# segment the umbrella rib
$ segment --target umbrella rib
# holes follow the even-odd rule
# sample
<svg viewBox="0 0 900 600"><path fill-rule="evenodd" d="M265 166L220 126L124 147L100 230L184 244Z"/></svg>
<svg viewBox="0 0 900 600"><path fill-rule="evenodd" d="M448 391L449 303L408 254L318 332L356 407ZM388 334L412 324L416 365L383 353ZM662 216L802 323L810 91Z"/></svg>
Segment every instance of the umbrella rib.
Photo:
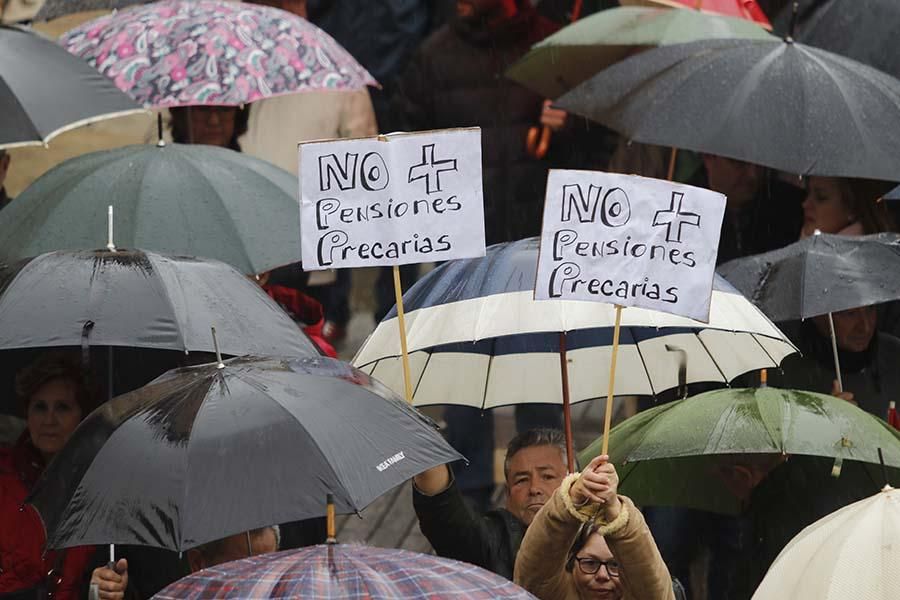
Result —
<svg viewBox="0 0 900 600"><path fill-rule="evenodd" d="M710 351L703 340L699 334L705 329L703 329L694 332L695 337L706 352L712 362L720 374L722 378L726 385L730 387L730 381L720 367L715 359L715 357Z"/></svg>
<svg viewBox="0 0 900 600"><path fill-rule="evenodd" d="M185 153L183 157L183 164L199 175L197 180L204 181L212 189L216 191L215 197L221 209L221 213L227 216L224 221L232 232L235 239L239 242L241 251L248 266L253 270L255 266L250 254L246 246L245 240L240 236L230 212L221 200L222 196L218 191L215 180L209 178L203 171L193 164L192 159L189 153ZM246 275L253 275L257 273L243 273Z"/></svg>
<svg viewBox="0 0 900 600"><path fill-rule="evenodd" d="M645 372L645 374L650 385L653 397L658 396L656 391L645 360L643 356L639 342L635 341L635 345L640 359ZM629 327L628 330L632 335L632 339L635 339L635 337L631 327Z"/></svg>
<svg viewBox="0 0 900 600"><path fill-rule="evenodd" d="M412 397L408 400L412 403L417 393L429 364L433 354L433 352L426 352L427 357L425 364L422 369L416 382L413 390Z"/></svg>
<svg viewBox="0 0 900 600"><path fill-rule="evenodd" d="M161 279L154 278L150 278L151 283L159 285L161 295L171 310L171 314L177 325L176 332L181 344L182 350L186 355L190 352L185 339L180 319L174 303L169 292L169 287L163 283ZM156 255L146 251L145 255L147 259L152 265L155 272L160 273L164 272L166 267L160 268L161 264L165 264L165 259L160 262L155 260ZM173 270L174 277L176 281L180 282L179 274L177 270Z"/></svg>

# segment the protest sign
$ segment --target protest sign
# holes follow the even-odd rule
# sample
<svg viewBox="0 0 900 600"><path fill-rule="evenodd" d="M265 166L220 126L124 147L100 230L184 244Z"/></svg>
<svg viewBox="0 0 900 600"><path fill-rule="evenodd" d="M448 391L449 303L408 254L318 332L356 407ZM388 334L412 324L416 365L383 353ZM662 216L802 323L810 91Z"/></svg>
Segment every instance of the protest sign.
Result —
<svg viewBox="0 0 900 600"><path fill-rule="evenodd" d="M304 270L316 270L344 267L385 266L484 256L485 248L482 187L481 134L479 128L392 134L370 138L311 142L299 144L299 162L301 213L301 253Z"/></svg>
<svg viewBox="0 0 900 600"><path fill-rule="evenodd" d="M651 178L591 171L551 170L548 180L535 294L537 300L556 299L600 301L623 306L633 306L673 313L707 323L720 232L725 206L725 196L708 190Z"/></svg>

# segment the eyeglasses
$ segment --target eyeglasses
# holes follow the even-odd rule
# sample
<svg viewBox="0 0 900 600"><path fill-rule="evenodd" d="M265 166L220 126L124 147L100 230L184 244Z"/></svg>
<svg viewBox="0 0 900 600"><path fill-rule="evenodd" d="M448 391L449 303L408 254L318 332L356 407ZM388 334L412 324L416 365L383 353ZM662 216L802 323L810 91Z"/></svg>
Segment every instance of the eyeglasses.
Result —
<svg viewBox="0 0 900 600"><path fill-rule="evenodd" d="M589 557L576 557L575 559L578 564L580 570L584 573L589 575L593 575L597 573L601 567L605 567L609 577L615 578L619 576L620 570L620 565L616 560L604 561Z"/></svg>

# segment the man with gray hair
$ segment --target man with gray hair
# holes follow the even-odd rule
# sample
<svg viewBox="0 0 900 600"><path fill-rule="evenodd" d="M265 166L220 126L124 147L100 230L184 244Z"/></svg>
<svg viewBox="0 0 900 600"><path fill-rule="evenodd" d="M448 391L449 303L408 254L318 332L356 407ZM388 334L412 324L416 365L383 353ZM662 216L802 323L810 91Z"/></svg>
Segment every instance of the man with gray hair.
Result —
<svg viewBox="0 0 900 600"><path fill-rule="evenodd" d="M414 477L413 502L422 532L433 546L438 555L475 564L512 580L516 556L526 529L542 506L549 500L567 474L565 438L561 431L554 429L532 429L518 435L508 444L504 466L507 496L505 508L489 511L481 516L476 515L464 499L455 483L449 466L443 464Z"/></svg>

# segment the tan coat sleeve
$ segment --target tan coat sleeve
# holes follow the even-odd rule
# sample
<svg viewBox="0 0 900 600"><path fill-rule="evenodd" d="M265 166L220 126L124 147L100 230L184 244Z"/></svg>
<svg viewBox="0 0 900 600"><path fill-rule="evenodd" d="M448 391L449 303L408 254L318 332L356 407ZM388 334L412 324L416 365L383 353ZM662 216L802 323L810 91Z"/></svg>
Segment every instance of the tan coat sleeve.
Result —
<svg viewBox="0 0 900 600"><path fill-rule="evenodd" d="M351 92L344 92L341 110L341 118L339 136L343 138L371 137L378 134L378 127L370 95L367 89Z"/></svg>
<svg viewBox="0 0 900 600"><path fill-rule="evenodd" d="M527 530L517 555L514 573L514 582L542 600L577 600L578 596L571 575L565 571L565 564L569 550L577 535L581 522L576 519L566 510L560 491L559 489L537 514Z"/></svg>
<svg viewBox="0 0 900 600"><path fill-rule="evenodd" d="M618 531L607 535L605 539L613 555L621 566L620 576L624 587L626 600L675 600L671 577L642 515L629 498L619 497L629 513L629 519L625 527Z"/></svg>
<svg viewBox="0 0 900 600"><path fill-rule="evenodd" d="M565 562L581 523L566 509L562 496L562 490L558 490L537 515L528 529L521 545L516 561L514 581L542 600L578 600L578 595L571 574L565 571ZM621 576L626 600L675 600L671 577L642 516L629 497L619 497L629 514L628 521L622 529L606 536L606 540L614 556L621 566Z"/></svg>

